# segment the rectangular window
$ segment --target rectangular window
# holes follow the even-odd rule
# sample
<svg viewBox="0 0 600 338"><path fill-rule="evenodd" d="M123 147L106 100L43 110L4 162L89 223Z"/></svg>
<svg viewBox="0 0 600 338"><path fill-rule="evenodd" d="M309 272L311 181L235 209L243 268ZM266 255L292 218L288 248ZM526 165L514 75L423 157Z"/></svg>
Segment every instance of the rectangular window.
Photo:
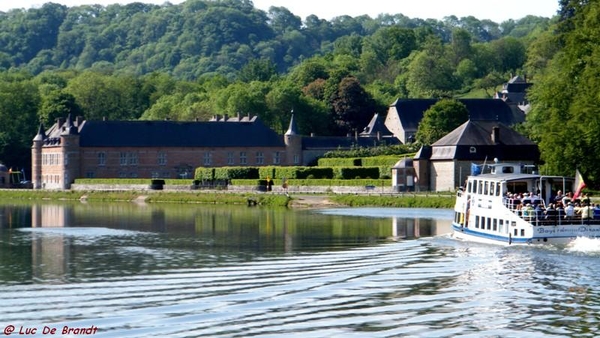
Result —
<svg viewBox="0 0 600 338"><path fill-rule="evenodd" d="M274 152L273 155L273 164L280 164L281 162L280 156L280 152Z"/></svg>
<svg viewBox="0 0 600 338"><path fill-rule="evenodd" d="M120 165L122 166L126 166L127 164L127 153L125 152L120 152ZM122 177L121 175L120 177Z"/></svg>
<svg viewBox="0 0 600 338"><path fill-rule="evenodd" d="M164 152L159 152L158 154L157 161L158 165L159 165L163 166L167 164L167 154Z"/></svg>
<svg viewBox="0 0 600 338"><path fill-rule="evenodd" d="M234 165L234 153L232 152L228 152L227 155L227 164L230 165Z"/></svg>
<svg viewBox="0 0 600 338"><path fill-rule="evenodd" d="M294 164L297 165L300 163L300 156L296 154L295 156L294 154Z"/></svg>
<svg viewBox="0 0 600 338"><path fill-rule="evenodd" d="M264 164L264 153L262 152L257 152L256 155L256 164L260 164L258 165Z"/></svg>
<svg viewBox="0 0 600 338"><path fill-rule="evenodd" d="M491 230L491 218L488 217L487 220L487 230Z"/></svg>
<svg viewBox="0 0 600 338"><path fill-rule="evenodd" d="M205 166L210 166L212 162L212 153L210 152L205 152L204 154L204 158L203 162Z"/></svg>
<svg viewBox="0 0 600 338"><path fill-rule="evenodd" d="M98 166L105 166L106 162L106 153L104 152L99 152L98 155Z"/></svg>
<svg viewBox="0 0 600 338"><path fill-rule="evenodd" d="M86 178L95 178L95 173L90 171L91 172L86 172Z"/></svg>
<svg viewBox="0 0 600 338"><path fill-rule="evenodd" d="M497 219L493 219L493 226L492 230L495 231L499 230L497 228Z"/></svg>
<svg viewBox="0 0 600 338"><path fill-rule="evenodd" d="M247 164L247 156L246 152L240 152L240 164L245 165Z"/></svg>
<svg viewBox="0 0 600 338"><path fill-rule="evenodd" d="M64 159L64 165L68 165L69 160L68 155L69 154L65 154Z"/></svg>
<svg viewBox="0 0 600 338"><path fill-rule="evenodd" d="M138 163L138 154L134 152L130 152L129 154L128 152L128 161L129 165L137 165Z"/></svg>

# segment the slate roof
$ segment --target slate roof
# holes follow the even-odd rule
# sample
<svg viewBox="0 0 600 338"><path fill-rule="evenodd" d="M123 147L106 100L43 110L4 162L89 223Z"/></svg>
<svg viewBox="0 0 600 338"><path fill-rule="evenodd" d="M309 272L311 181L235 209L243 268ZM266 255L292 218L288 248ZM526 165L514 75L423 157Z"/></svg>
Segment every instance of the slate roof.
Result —
<svg viewBox="0 0 600 338"><path fill-rule="evenodd" d="M431 160L446 160L450 159L469 160L478 160L498 158L504 161L509 160L531 161L537 162L540 156L538 146L533 142L522 135L503 124L493 121L468 121L436 142L431 146ZM497 126L497 140L492 139L493 129Z"/></svg>
<svg viewBox="0 0 600 338"><path fill-rule="evenodd" d="M105 121L87 120L78 126L80 138L80 146L85 147L286 147L282 137L258 120L254 119L249 122L216 121L210 122L142 121ZM49 138L59 137L56 123L47 132Z"/></svg>
<svg viewBox="0 0 600 338"><path fill-rule="evenodd" d="M493 145L497 144L508 145L535 145L534 142L503 124L493 121L475 121L469 120L448 134L432 144L432 146L465 145L473 146L482 145ZM497 143L493 141L491 136L493 127L499 127L499 138Z"/></svg>
<svg viewBox="0 0 600 338"><path fill-rule="evenodd" d="M498 121L507 125L511 125L525 121L525 117L523 113L515 112L502 100L494 99L459 99L458 101L464 104L468 110L470 120L483 120ZM439 101L436 99L398 99L390 106L396 108L404 130L417 130L419 124L423 117L425 111Z"/></svg>
<svg viewBox="0 0 600 338"><path fill-rule="evenodd" d="M376 137L379 132L380 137L388 136L392 136L392 133L385 125L377 112L373 117L369 123L359 135L363 137Z"/></svg>

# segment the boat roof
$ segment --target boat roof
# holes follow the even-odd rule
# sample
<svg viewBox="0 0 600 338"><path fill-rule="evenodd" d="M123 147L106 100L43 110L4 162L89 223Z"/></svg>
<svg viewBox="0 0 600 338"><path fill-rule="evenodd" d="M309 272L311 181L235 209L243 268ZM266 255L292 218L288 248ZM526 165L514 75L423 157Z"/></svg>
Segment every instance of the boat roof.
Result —
<svg viewBox="0 0 600 338"><path fill-rule="evenodd" d="M535 179L544 178L561 179L570 180L575 179L571 177L557 176L550 176L535 174L525 174L527 173L519 174L510 173L504 174L502 173L498 174L487 173L474 176L469 176L469 179L481 179L497 181L514 181Z"/></svg>

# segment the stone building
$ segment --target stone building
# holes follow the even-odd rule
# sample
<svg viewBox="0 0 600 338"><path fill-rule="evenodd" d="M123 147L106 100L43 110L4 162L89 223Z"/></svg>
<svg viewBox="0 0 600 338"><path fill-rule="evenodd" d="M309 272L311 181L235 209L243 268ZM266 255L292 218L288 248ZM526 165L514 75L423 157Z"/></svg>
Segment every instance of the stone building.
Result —
<svg viewBox="0 0 600 338"><path fill-rule="evenodd" d="M413 143L419 125L426 111L439 101L436 99L399 99L390 105L385 121L385 125L392 133L397 138L403 143ZM488 99L459 99L457 100L465 105L469 113L469 119L474 120L479 120L498 121L508 126L525 121L525 116L523 112L519 110L513 110L504 100Z"/></svg>
<svg viewBox="0 0 600 338"><path fill-rule="evenodd" d="M533 142L504 124L496 121L477 121L469 120L430 146L422 147L416 155L413 161L415 172L418 178L418 189L436 191L452 191L462 185L470 173L471 164L493 163L496 158L502 162L512 162L526 164L535 164L539 162L540 156L538 146Z"/></svg>
<svg viewBox="0 0 600 338"><path fill-rule="evenodd" d="M32 181L35 189L68 189L76 178L193 178L196 167L295 165L306 165L313 162L327 151L377 146L383 144L399 144L398 140L392 137L379 138L368 135L349 135L345 137L331 137L303 136L298 132L293 115L288 130L283 136L264 125L257 117L239 115L235 117L216 116L209 121L182 122L170 121L105 121L85 120L81 117L60 119L47 130L41 125L33 141L32 152Z"/></svg>

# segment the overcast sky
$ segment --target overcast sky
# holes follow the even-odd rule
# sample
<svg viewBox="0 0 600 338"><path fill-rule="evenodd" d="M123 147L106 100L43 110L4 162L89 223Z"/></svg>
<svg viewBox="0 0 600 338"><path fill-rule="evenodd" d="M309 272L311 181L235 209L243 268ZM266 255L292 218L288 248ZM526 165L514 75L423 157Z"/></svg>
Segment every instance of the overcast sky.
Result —
<svg viewBox="0 0 600 338"><path fill-rule="evenodd" d="M479 0L368 0L364 1L346 0L253 0L255 7L267 11L270 6L284 7L303 19L312 14L316 14L319 18L329 20L336 16L344 15L357 16L367 14L373 18L382 13L395 14L401 13L411 18L426 18L442 19L447 16L454 15L458 17L473 16L480 20L489 19L498 23L510 19L519 19L528 15L551 17L556 14L558 7L558 0L503 0L499 1ZM0 11L7 11L13 8L25 8L38 7L48 1L38 0L0 0ZM105 6L111 4L118 3L122 4L136 2L132 0L55 0L50 2L65 4L70 7L85 4L100 4ZM161 4L165 3L165 0L143 0L138 2ZM183 0L171 0L170 3L177 4L184 2Z"/></svg>

